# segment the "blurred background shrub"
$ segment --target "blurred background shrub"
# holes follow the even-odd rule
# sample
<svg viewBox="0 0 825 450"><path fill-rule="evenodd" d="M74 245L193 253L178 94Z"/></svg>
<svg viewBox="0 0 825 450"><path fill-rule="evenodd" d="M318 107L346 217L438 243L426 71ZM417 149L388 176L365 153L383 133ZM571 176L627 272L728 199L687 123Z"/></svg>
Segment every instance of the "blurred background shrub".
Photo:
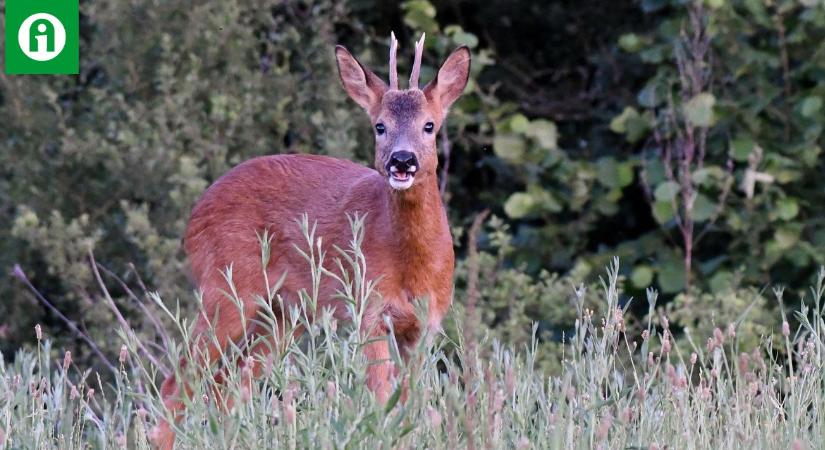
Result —
<svg viewBox="0 0 825 450"><path fill-rule="evenodd" d="M548 365L575 316L573 286L598 287L598 275L615 254L621 257L624 296L643 299L650 284L660 291L661 312L649 311L645 301L630 304L634 316L669 314L675 326L710 329L738 320L746 309L754 320L753 336L774 331L776 302L763 295L772 279L797 287L810 284L825 255L825 216L817 212L825 200L821 153L825 90L825 3L815 0L769 0L463 1L271 0L166 2L149 0L109 2L81 0L81 72L79 76L0 76L0 272L11 273L16 263L45 298L111 355L121 346L112 331L113 320L90 265L90 253L109 271L104 280L133 326L139 329L147 319L125 288L143 295L145 288L194 307L180 241L191 206L210 183L245 158L272 153L321 153L371 164L373 143L367 119L340 89L332 50L335 43L345 44L364 62L385 75L389 31L394 30L402 43L401 71L409 69L412 42L423 31L428 33L422 79L429 80L441 59L458 44L470 45L474 58L470 84L441 134L443 188L459 254L457 312L466 287L467 228L480 209L494 212L479 236L479 314L491 335L516 344L530 342L531 322L537 322ZM28 339L36 322L59 336L54 348L72 348L79 359L93 357L57 315L41 305L21 281L8 276L0 286L0 352L9 353ZM784 296L797 306L801 291Z"/></svg>

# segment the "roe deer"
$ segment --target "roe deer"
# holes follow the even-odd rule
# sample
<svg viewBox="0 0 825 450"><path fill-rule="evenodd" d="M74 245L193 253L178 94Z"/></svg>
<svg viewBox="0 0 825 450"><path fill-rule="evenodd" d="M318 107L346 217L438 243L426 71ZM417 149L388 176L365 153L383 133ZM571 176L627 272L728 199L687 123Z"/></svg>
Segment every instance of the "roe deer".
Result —
<svg viewBox="0 0 825 450"><path fill-rule="evenodd" d="M452 237L438 188L436 137L451 104L461 95L469 78L470 52L466 46L458 47L441 66L435 78L421 90L417 87L425 36L416 43L414 63L408 89L399 90L396 64L397 40L391 35L389 85L355 59L345 47L336 45L335 52L340 78L348 96L367 111L375 132L375 169L331 157L304 155L276 155L259 157L240 164L217 180L203 195L193 209L185 234L184 245L195 281L202 292L204 310L194 326L194 344L204 357L198 364L208 365L218 360L229 344L244 339L242 321L250 322L258 312L255 296L266 290L261 261L258 234L265 229L272 235L270 263L266 270L271 281L286 276L279 292L287 305L297 302L299 289L311 287L311 275L307 262L292 245L306 242L295 220L304 213L317 225L317 234L323 237L324 248L344 247L352 236L347 214L359 213L365 217L363 251L366 258L368 279L377 280L378 295L365 316L364 325L373 331L373 338L363 349L371 363L367 371L367 386L383 404L390 397L395 369L390 359L388 344L386 318L390 321L402 355L406 356L424 328L437 329L451 302L454 261ZM172 374L162 385L161 393L166 410L178 420L183 413L182 397L190 390ZM327 276L320 286L319 307L331 307L338 319L346 320L347 311L336 297L333 281ZM153 432L153 441L161 448L172 448L175 436L170 424L162 420ZM244 303L240 310L223 292L227 287L222 271L232 264L237 297ZM429 298L428 324L420 324L415 313L413 299ZM210 328L216 335L211 339L202 338Z"/></svg>

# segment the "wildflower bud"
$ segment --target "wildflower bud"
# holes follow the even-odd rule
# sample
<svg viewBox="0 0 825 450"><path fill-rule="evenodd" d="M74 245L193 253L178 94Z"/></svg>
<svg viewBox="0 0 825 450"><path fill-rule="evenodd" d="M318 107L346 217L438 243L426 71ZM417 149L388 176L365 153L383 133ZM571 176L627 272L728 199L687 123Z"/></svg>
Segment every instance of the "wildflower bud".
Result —
<svg viewBox="0 0 825 450"><path fill-rule="evenodd" d="M89 389L87 392L87 399L90 400L94 397L95 390L93 388L89 388Z"/></svg>
<svg viewBox="0 0 825 450"><path fill-rule="evenodd" d="M524 450L530 448L530 442L528 438L524 436L520 437L517 443L516 448L518 450Z"/></svg>
<svg viewBox="0 0 825 450"><path fill-rule="evenodd" d="M294 424L296 419L296 415L295 406L291 404L285 404L283 413L285 422L290 425Z"/></svg>
<svg viewBox="0 0 825 450"><path fill-rule="evenodd" d="M498 389L495 394L493 405L493 411L496 412L501 411L504 403L504 397L505 399L504 391L500 389Z"/></svg>
<svg viewBox="0 0 825 450"><path fill-rule="evenodd" d="M736 331L735 324L733 323L729 323L727 329L727 333L729 337L733 339L734 338L736 337Z"/></svg>
<svg viewBox="0 0 825 450"><path fill-rule="evenodd" d="M40 324L36 324L35 327L35 331L37 340L40 341L42 340L42 330Z"/></svg>
<svg viewBox="0 0 825 450"><path fill-rule="evenodd" d="M202 396L202 400L205 405L208 405L209 401L209 396L207 394L203 394Z"/></svg>
<svg viewBox="0 0 825 450"><path fill-rule="evenodd" d="M515 377L513 367L510 365L508 365L505 372L505 383L508 396L513 396L515 392Z"/></svg>
<svg viewBox="0 0 825 450"><path fill-rule="evenodd" d="M137 414L141 421L145 421L148 414L148 411L142 407L137 410Z"/></svg>
<svg viewBox="0 0 825 450"><path fill-rule="evenodd" d="M241 387L240 392L240 398L242 403L246 403L250 402L252 395L251 388L249 385L245 384Z"/></svg>
<svg viewBox="0 0 825 450"><path fill-rule="evenodd" d="M126 448L127 446L127 439L125 435L121 433L118 433L115 439L117 445L121 448Z"/></svg>
<svg viewBox="0 0 825 450"><path fill-rule="evenodd" d="M653 366L655 362L653 352L649 352L647 362L648 366Z"/></svg>
<svg viewBox="0 0 825 450"><path fill-rule="evenodd" d="M706 349L708 353L712 353L716 346L716 341L712 338L708 338L706 346Z"/></svg>
<svg viewBox="0 0 825 450"><path fill-rule="evenodd" d="M698 357L697 353L693 352L690 357L690 361L691 365L695 365L697 361Z"/></svg>
<svg viewBox="0 0 825 450"><path fill-rule="evenodd" d="M783 321L782 326L782 335L786 337L788 337L790 334L790 329L789 324L787 321Z"/></svg>
<svg viewBox="0 0 825 450"><path fill-rule="evenodd" d="M649 331L647 330L643 330L642 333L642 337L643 341L647 341L649 338Z"/></svg>
<svg viewBox="0 0 825 450"><path fill-rule="evenodd" d="M327 385L326 394L329 401L333 401L336 395L337 390L337 386L336 385L332 380L328 380Z"/></svg>
<svg viewBox="0 0 825 450"><path fill-rule="evenodd" d="M439 427L442 421L442 417L440 413L436 409L431 406L427 406L427 415L431 428L435 429Z"/></svg>
<svg viewBox="0 0 825 450"><path fill-rule="evenodd" d="M666 330L670 329L669 328L669 321L667 317L666 316L662 316L662 327Z"/></svg>
<svg viewBox="0 0 825 450"><path fill-rule="evenodd" d="M73 400L79 397L80 395L75 385L72 385L71 388L70 395L70 399Z"/></svg>
<svg viewBox="0 0 825 450"><path fill-rule="evenodd" d="M62 365L64 371L67 371L71 364L72 360L72 358L71 351L66 351L64 355L63 363L63 367Z"/></svg>
<svg viewBox="0 0 825 450"><path fill-rule="evenodd" d="M613 417L609 414L601 418L598 424L595 437L596 441L599 442L604 441L607 437L613 421Z"/></svg>
<svg viewBox="0 0 825 450"><path fill-rule="evenodd" d="M126 345L122 345L119 356L119 361L122 365L126 361L128 354L128 350Z"/></svg>
<svg viewBox="0 0 825 450"><path fill-rule="evenodd" d="M704 401L708 401L712 399L712 392L710 387L705 386L700 388L700 398Z"/></svg>
<svg viewBox="0 0 825 450"><path fill-rule="evenodd" d="M625 424L630 423L633 419L634 416L633 411L628 405L627 407L623 408L620 417Z"/></svg>
<svg viewBox="0 0 825 450"><path fill-rule="evenodd" d="M744 352L739 355L738 360L738 365L740 374L744 376L747 374L750 368L750 355Z"/></svg>
<svg viewBox="0 0 825 450"><path fill-rule="evenodd" d="M676 371L675 367L671 364L667 363L665 372L668 377L671 381L672 382L675 380L676 376Z"/></svg>
<svg viewBox="0 0 825 450"><path fill-rule="evenodd" d="M663 354L667 354L671 351L672 345L670 339L670 338L666 332L664 336L663 337L662 348L662 352Z"/></svg>

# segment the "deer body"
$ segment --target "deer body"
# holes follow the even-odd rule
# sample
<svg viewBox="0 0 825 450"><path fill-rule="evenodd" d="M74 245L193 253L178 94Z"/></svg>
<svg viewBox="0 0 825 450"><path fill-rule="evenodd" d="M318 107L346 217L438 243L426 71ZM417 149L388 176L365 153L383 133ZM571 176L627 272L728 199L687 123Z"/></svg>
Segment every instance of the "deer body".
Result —
<svg viewBox="0 0 825 450"><path fill-rule="evenodd" d="M276 155L252 159L240 165L219 179L204 195L193 210L184 241L195 281L203 289L207 317L211 317L222 302L220 291L228 289L222 271L231 265L234 283L241 297L254 309L254 295L266 291L260 258L260 244L257 233L267 230L272 237L270 262L267 269L270 282L286 275L280 294L288 304L297 300L297 292L312 285L308 264L292 245L306 246L296 215L306 213L311 222L317 222L317 235L323 237L324 249L334 256L333 244L345 249L352 234L346 214L364 214L367 237L361 246L367 261L367 279L379 280L378 289L384 302L376 313L387 314L404 327L393 326L400 341L417 338L419 330L412 306L414 298L430 297L431 324L437 325L450 305L454 257L449 225L435 182L420 185L408 191L394 192L386 188L387 180L376 171L351 162L322 156L300 155ZM348 319L345 309L336 307L334 279L324 277L321 284L320 306L332 307L339 319ZM331 179L337 187L333 190L327 189ZM222 306L228 310L231 303Z"/></svg>
<svg viewBox="0 0 825 450"><path fill-rule="evenodd" d="M307 244L297 220L304 213L317 227L315 235L323 238L324 251L334 256L333 244L346 249L352 236L347 214L365 215L363 248L369 280L375 280L378 294L369 300L362 326L373 335L363 352L372 363L367 370L367 384L381 403L391 395L395 368L390 359L388 339L379 339L392 332L405 359L425 328L437 329L451 302L454 259L452 236L438 189L435 138L449 107L463 91L469 75L470 51L464 46L454 51L440 68L435 79L422 89L417 88L424 38L418 42L409 90L399 90L395 65L396 42L393 35L390 53L390 86L358 62L345 48L338 46L335 53L344 90L369 114L376 135L374 169L330 157L303 155L277 155L256 158L241 164L215 182L194 207L186 230L184 245L194 279L203 294L203 309L193 330L193 354L199 355L200 361L179 361L181 366L191 363L208 365L218 360L229 344L261 331L247 327L255 319L259 308L258 297L268 292L261 262L260 233L272 236L270 258L266 270L270 283L286 275L278 293L288 306L298 301L298 292L313 286L309 264L294 247L305 249ZM173 375L166 379L160 391L167 411L177 420L181 416L188 387ZM339 319L348 319L346 310L335 295L338 286L332 277L322 277L318 307L329 307ZM175 436L169 423L163 420L153 432L153 440L159 448L172 449ZM413 301L420 298L428 299L428 323L419 323ZM225 294L228 289L225 273L229 266L241 309ZM272 346L256 346L248 351L259 357L272 350ZM213 331L215 340L206 337Z"/></svg>

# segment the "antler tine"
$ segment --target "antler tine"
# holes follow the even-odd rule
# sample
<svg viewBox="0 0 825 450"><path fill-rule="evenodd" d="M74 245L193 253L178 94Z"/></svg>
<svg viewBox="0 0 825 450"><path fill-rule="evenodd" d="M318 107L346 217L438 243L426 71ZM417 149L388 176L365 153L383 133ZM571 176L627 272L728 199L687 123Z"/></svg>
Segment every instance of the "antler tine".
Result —
<svg viewBox="0 0 825 450"><path fill-rule="evenodd" d="M409 82L409 89L419 89L419 78L422 59L424 45L425 39L425 33L422 34L419 40L416 44L415 51L415 57L413 66Z"/></svg>
<svg viewBox="0 0 825 450"><path fill-rule="evenodd" d="M390 84L389 89L394 90L398 90L397 59L397 54L398 42L393 32L391 32L391 38L389 58L389 78Z"/></svg>

